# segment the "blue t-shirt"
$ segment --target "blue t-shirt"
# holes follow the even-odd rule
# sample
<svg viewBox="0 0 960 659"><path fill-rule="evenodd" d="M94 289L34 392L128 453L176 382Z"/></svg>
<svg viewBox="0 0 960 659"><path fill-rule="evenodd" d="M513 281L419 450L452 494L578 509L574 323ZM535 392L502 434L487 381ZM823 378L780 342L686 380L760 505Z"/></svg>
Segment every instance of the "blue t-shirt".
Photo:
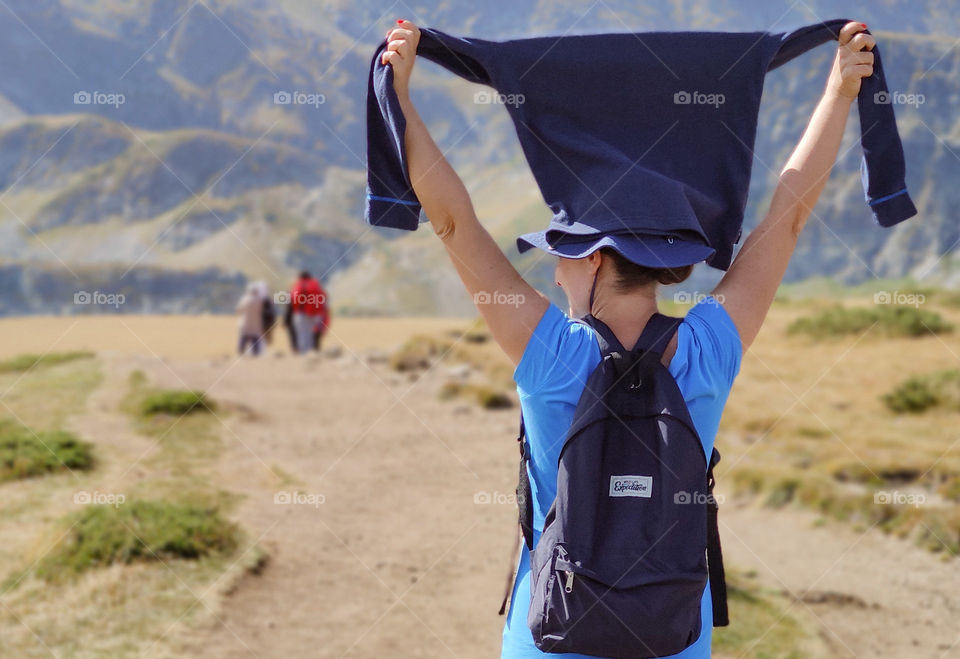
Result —
<svg viewBox="0 0 960 659"><path fill-rule="evenodd" d="M531 454L529 469L534 511L534 544L538 541L546 515L555 498L559 455L565 435L572 421L576 405L587 379L600 360L599 346L593 329L569 317L552 302L536 327L514 372ZM728 313L714 297L706 296L688 311L677 331L677 349L668 367L685 399L692 419L700 437L708 464L724 406L732 384L740 368L742 345L737 329ZM521 553L509 611L504 628L501 659L522 659L552 656L537 649L526 623L530 597L530 556L525 544ZM684 659L709 658L712 629L712 604L708 585L702 597L702 628L698 640L684 651L671 656ZM574 659L587 656L567 653L563 656Z"/></svg>

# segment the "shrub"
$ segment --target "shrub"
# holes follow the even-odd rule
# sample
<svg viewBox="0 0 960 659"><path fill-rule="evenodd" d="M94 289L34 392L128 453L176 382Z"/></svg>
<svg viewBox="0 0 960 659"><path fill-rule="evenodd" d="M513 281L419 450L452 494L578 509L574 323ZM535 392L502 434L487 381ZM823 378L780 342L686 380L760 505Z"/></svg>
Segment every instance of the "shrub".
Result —
<svg viewBox="0 0 960 659"><path fill-rule="evenodd" d="M892 411L896 413L908 412L913 413L918 413L933 407L940 406L960 410L960 369L950 369L911 377L903 381L887 393L881 396L882 402Z"/></svg>
<svg viewBox="0 0 960 659"><path fill-rule="evenodd" d="M439 395L441 399L445 400L460 396L473 398L483 409L508 409L513 407L513 401L506 393L494 389L490 387L474 384L455 382L447 382L442 388Z"/></svg>
<svg viewBox="0 0 960 659"><path fill-rule="evenodd" d="M943 483L938 490L939 494L944 497L944 498L953 502L960 503L960 477L955 476Z"/></svg>
<svg viewBox="0 0 960 659"><path fill-rule="evenodd" d="M390 355L390 365L392 369L402 372L428 368L432 358L441 357L448 353L453 345L453 341L445 338L438 338L425 335L415 335L410 338L396 351Z"/></svg>
<svg viewBox="0 0 960 659"><path fill-rule="evenodd" d="M812 316L798 318L787 327L787 334L804 334L817 338L863 333L876 324L878 331L889 336L905 336L909 337L924 336L930 333L945 333L953 330L953 325L946 321L938 313L907 306L894 306L884 305L871 308L834 306Z"/></svg>
<svg viewBox="0 0 960 659"><path fill-rule="evenodd" d="M8 359L0 361L0 373L17 372L24 372L32 369L35 367L50 366L75 360L94 357L94 353L89 351L73 351L62 353L47 353L42 355L32 354L24 354Z"/></svg>
<svg viewBox="0 0 960 659"><path fill-rule="evenodd" d="M148 394L142 401L140 410L143 415L148 415L166 414L178 416L196 412L209 412L216 408L214 403L205 397L204 392L184 390L165 390Z"/></svg>
<svg viewBox="0 0 960 659"><path fill-rule="evenodd" d="M28 428L4 421L0 426L0 482L39 476L49 473L67 469L88 470L94 465L92 444L78 439L70 433L62 430L33 432Z"/></svg>
<svg viewBox="0 0 960 659"><path fill-rule="evenodd" d="M451 338L461 340L465 343L482 344L489 342L492 338L488 328L483 318L479 317L472 322L469 326L461 330L451 330L448 334Z"/></svg>
<svg viewBox="0 0 960 659"><path fill-rule="evenodd" d="M110 564L175 559L198 559L212 555L231 553L239 544L239 528L222 517L216 508L159 501L135 500L117 505L92 505L65 520L69 530L63 540L39 562L37 574L47 580Z"/></svg>
<svg viewBox="0 0 960 659"><path fill-rule="evenodd" d="M917 543L934 552L941 552L948 556L956 556L960 551L960 528L955 511L941 510L929 515L917 529Z"/></svg>
<svg viewBox="0 0 960 659"><path fill-rule="evenodd" d="M475 391L475 395L480 405L485 409L508 409L513 407L513 401L506 393L494 390L488 387L478 387Z"/></svg>
<svg viewBox="0 0 960 659"><path fill-rule="evenodd" d="M772 507L781 507L792 501L801 485L800 480L796 478L784 478L775 484L765 500L765 505Z"/></svg>

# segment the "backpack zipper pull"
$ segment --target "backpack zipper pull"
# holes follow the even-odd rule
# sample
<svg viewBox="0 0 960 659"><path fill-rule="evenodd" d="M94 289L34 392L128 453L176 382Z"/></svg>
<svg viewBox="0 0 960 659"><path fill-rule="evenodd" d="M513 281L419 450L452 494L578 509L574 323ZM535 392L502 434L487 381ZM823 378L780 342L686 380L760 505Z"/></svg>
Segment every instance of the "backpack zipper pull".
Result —
<svg viewBox="0 0 960 659"><path fill-rule="evenodd" d="M569 593L572 592L573 583L574 579L574 572L570 571L566 571L566 575L565 592Z"/></svg>

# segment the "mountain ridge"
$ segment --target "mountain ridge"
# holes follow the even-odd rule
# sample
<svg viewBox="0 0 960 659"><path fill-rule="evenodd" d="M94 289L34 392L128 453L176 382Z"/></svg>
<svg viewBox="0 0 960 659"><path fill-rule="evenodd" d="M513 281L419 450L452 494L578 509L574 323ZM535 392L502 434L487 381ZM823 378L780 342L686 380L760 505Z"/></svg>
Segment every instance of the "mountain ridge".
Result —
<svg viewBox="0 0 960 659"><path fill-rule="evenodd" d="M29 272L60 268L78 288L97 268L124 281L129 272L215 272L230 284L213 300L203 291L208 275L168 293L170 311L209 303L211 311L229 312L245 281L264 278L275 290L286 286L296 270L307 267L324 278L338 313L476 313L441 251L429 241L429 227L410 234L367 226L362 219L365 184L365 111L367 76L374 43L389 26L388 6L375 2L219 1L153 0L133 6L92 0L9 0L6 10L21 20L0 21L0 58L12 71L0 83L0 265L18 273L17 290L31 286ZM873 278L925 277L944 286L960 286L956 260L960 164L960 123L954 109L960 97L960 52L950 48L949 33L960 33L960 20L933 3L809 3L805 10L784 12L758 0L737 3L671 2L666 11L611 0L603 10L585 13L576 3L452 3L426 14L404 7L421 25L441 25L452 33L497 39L552 31L578 33L665 29L757 30L787 30L823 16L849 15L869 22L880 43L891 91L925 95L924 105L895 107L907 160L907 183L921 214L888 231L872 225L859 181L859 123L853 111L835 168L784 277L787 283L824 275L852 284ZM418 68L413 98L438 144L464 179L482 220L521 272L554 300L551 259L517 254L513 239L550 219L505 111L476 104L473 94L480 89L428 62ZM804 128L828 73L833 49L823 46L766 76L743 235L763 217L779 164L785 161ZM703 292L723 274L701 264L684 287ZM76 103L74 94L124 94L122 104ZM40 313L46 308L41 302L0 305L0 313ZM55 305L58 313L90 311Z"/></svg>

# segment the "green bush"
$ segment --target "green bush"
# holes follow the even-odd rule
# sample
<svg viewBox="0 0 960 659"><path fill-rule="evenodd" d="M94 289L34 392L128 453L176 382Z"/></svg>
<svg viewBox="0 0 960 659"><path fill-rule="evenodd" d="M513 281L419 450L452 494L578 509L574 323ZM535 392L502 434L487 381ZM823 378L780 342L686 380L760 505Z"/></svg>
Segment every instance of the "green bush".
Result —
<svg viewBox="0 0 960 659"><path fill-rule="evenodd" d="M199 412L209 412L216 408L213 402L206 398L204 392L184 390L165 390L152 393L145 396L141 404L140 410L142 414L147 416L161 414L180 416L190 413Z"/></svg>
<svg viewBox="0 0 960 659"><path fill-rule="evenodd" d="M943 553L948 556L957 556L960 551L960 524L955 513L948 510L939 510L926 517L922 526L917 528L917 543L935 553Z"/></svg>
<svg viewBox="0 0 960 659"><path fill-rule="evenodd" d="M513 400L505 393L487 386L456 382L446 382L440 391L439 396L443 401L457 397L464 397L473 398L483 409L508 409L514 406Z"/></svg>
<svg viewBox="0 0 960 659"><path fill-rule="evenodd" d="M216 508L189 504L180 504L162 501L135 500L115 505L93 505L66 519L67 535L38 563L37 574L48 580L94 568L118 563L127 564L137 561L150 561L176 559L195 559L233 552L239 544L239 528L233 523L224 519Z"/></svg>
<svg viewBox="0 0 960 659"><path fill-rule="evenodd" d="M464 329L451 330L448 334L451 338L461 340L465 343L482 344L489 342L492 338L488 328L483 318L479 317Z"/></svg>
<svg viewBox="0 0 960 659"><path fill-rule="evenodd" d="M390 355L390 365L392 369L401 372L412 371L429 368L432 358L447 356L454 344L453 340L445 338L439 338L426 335L413 335L401 347Z"/></svg>
<svg viewBox="0 0 960 659"><path fill-rule="evenodd" d="M478 403L485 409L508 409L513 407L513 400L504 392L497 391L487 387L478 387L475 393Z"/></svg>
<svg viewBox="0 0 960 659"><path fill-rule="evenodd" d="M791 502L796 495L798 490L801 486L800 480L796 478L784 478L775 484L773 489L769 492L765 501L765 505L771 507L781 507Z"/></svg>
<svg viewBox="0 0 960 659"><path fill-rule="evenodd" d="M878 305L874 307L846 307L838 304L815 315L796 319L787 328L787 334L804 334L817 338L855 334L861 334L876 324L874 331L890 336L905 336L909 337L924 336L930 333L943 333L953 331L953 325L943 319L938 313L905 306Z"/></svg>
<svg viewBox="0 0 960 659"><path fill-rule="evenodd" d="M0 482L34 477L57 471L70 469L85 470L92 468L94 462L92 448L92 444L78 439L70 433L62 430L33 432L29 428L8 422L1 422L0 427Z"/></svg>
<svg viewBox="0 0 960 659"><path fill-rule="evenodd" d="M8 359L0 361L0 373L17 372L24 372L39 366L49 366L80 359L89 358L94 357L94 353L89 351L73 351L62 353L49 353L41 355L35 354L24 354Z"/></svg>
<svg viewBox="0 0 960 659"><path fill-rule="evenodd" d="M950 369L911 377L899 384L889 392L881 396L882 402L892 411L898 413L910 412L917 413L937 406L960 410L960 369Z"/></svg>
<svg viewBox="0 0 960 659"><path fill-rule="evenodd" d="M953 502L960 503L960 477L954 475L954 476L942 484L938 489L938 493L945 498Z"/></svg>

